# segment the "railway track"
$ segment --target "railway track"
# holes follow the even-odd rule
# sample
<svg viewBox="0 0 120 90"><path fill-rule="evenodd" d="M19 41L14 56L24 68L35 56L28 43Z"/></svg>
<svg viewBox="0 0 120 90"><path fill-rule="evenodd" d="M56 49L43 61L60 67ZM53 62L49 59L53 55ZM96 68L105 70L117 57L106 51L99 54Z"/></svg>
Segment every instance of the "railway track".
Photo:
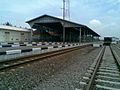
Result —
<svg viewBox="0 0 120 90"><path fill-rule="evenodd" d="M80 90L120 90L120 64L118 60L118 56L117 55L111 47L107 46L106 47L102 47L104 48L102 49L92 65L90 67L87 72L83 78L83 79L80 83Z"/></svg>
<svg viewBox="0 0 120 90"><path fill-rule="evenodd" d="M22 65L28 64L39 60L43 60L43 59L55 56L59 55L73 51L83 48L91 46L89 45L85 45L83 46L79 46L65 49L54 51L41 54L40 54L29 56L24 57L15 59L13 60L9 60L4 62L0 62L0 72L4 72L14 68L20 67Z"/></svg>

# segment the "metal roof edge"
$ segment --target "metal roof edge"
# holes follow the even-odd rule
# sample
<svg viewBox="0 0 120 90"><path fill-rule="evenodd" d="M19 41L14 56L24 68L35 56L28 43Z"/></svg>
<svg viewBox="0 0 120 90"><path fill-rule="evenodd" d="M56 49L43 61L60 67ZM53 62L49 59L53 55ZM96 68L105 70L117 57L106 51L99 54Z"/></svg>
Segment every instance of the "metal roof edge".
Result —
<svg viewBox="0 0 120 90"><path fill-rule="evenodd" d="M29 29L28 29L17 27L4 25L0 25L0 29L8 30L17 31L29 32L31 30Z"/></svg>
<svg viewBox="0 0 120 90"><path fill-rule="evenodd" d="M37 19L44 17L47 17L45 16L53 18L64 21L74 24L82 26L86 26L85 25L76 23L71 21L60 19L62 18L55 17L50 15L44 14L44 15L34 18L30 20L26 21L26 23L28 23Z"/></svg>

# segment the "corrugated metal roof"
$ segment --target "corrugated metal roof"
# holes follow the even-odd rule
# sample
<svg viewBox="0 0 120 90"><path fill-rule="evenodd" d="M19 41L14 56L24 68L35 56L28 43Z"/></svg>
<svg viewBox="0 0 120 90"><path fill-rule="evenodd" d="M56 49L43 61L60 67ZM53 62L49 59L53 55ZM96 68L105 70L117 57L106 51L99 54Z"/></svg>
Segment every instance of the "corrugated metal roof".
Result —
<svg viewBox="0 0 120 90"><path fill-rule="evenodd" d="M30 32L30 30L28 29L16 27L4 25L0 25L0 29L5 29L10 30L19 31Z"/></svg>
<svg viewBox="0 0 120 90"><path fill-rule="evenodd" d="M32 21L36 20L43 17L49 17L54 18L60 20L64 22L66 22L78 25L81 27L84 27L86 25L79 24L68 20L64 20L60 18L52 16L45 14L43 15L38 17L30 20L25 22L28 23Z"/></svg>
<svg viewBox="0 0 120 90"><path fill-rule="evenodd" d="M79 27L85 28L91 32L93 33L91 34L93 34L100 37L101 36L87 26L85 25L84 25L74 22L68 20L64 20L60 18L52 16L45 14L43 15L38 17L30 20L25 22L28 23L28 24L33 21L39 19L43 18L44 17L50 17L61 21L70 23L71 24L77 25ZM34 24L37 23L36 21ZM44 20L43 24L45 22ZM38 22L39 24L41 23L39 22ZM47 23L46 22L46 24L47 24Z"/></svg>

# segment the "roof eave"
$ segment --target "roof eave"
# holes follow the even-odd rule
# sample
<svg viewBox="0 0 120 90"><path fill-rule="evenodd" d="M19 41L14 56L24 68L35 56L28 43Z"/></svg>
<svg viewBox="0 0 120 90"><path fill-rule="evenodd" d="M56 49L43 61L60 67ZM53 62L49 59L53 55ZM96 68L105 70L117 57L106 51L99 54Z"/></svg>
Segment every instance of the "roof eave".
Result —
<svg viewBox="0 0 120 90"><path fill-rule="evenodd" d="M35 20L46 16L49 17L57 19L71 23L78 25L81 27L86 26L81 24L79 24L71 21L60 19L62 18L59 18L45 14L43 15L30 20L26 21L26 23L29 23Z"/></svg>

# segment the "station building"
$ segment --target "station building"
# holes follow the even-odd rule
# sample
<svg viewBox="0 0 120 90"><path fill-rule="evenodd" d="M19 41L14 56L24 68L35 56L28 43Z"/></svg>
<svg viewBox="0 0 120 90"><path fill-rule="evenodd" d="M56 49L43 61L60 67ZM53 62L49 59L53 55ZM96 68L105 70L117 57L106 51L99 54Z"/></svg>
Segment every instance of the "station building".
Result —
<svg viewBox="0 0 120 90"><path fill-rule="evenodd" d="M30 41L31 37L31 33L29 29L14 27L12 26L0 25L0 42L21 42Z"/></svg>
<svg viewBox="0 0 120 90"><path fill-rule="evenodd" d="M95 32L91 29L85 25L80 24L70 21L61 19L53 16L47 15L46 14L41 16L40 16L36 18L30 20L25 23L28 23L29 24L31 28L36 29L33 33L33 40L36 41L41 41L56 42L88 42L92 41L99 40L100 35Z"/></svg>

